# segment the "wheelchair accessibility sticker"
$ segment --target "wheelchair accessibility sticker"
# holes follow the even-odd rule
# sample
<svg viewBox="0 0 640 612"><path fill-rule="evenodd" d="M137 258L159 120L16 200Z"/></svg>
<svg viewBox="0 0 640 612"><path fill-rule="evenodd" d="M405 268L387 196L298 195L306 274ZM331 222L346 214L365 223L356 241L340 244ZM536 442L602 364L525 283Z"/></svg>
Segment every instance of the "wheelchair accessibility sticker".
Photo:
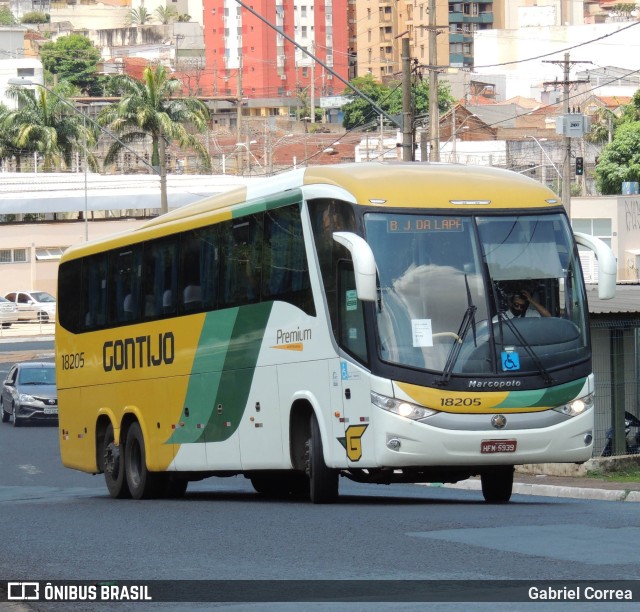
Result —
<svg viewBox="0 0 640 612"><path fill-rule="evenodd" d="M503 371L512 371L520 369L520 364L519 357L518 353L511 349L505 349L501 354L501 359L502 367Z"/></svg>

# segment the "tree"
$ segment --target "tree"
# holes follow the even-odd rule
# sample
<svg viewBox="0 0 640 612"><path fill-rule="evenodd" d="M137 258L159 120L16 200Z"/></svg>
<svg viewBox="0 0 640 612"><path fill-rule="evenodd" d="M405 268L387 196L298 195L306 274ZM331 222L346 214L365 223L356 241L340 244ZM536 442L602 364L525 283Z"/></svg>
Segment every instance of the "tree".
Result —
<svg viewBox="0 0 640 612"><path fill-rule="evenodd" d="M401 115L403 110L402 93L402 85L400 81L391 82L387 86L376 81L371 74L351 80L351 83L360 91L366 95L383 110L391 115ZM375 129L375 125L378 121L378 113L369 103L355 93L348 94L353 100L343 107L344 115L343 126L348 129L372 124L371 129ZM414 112L416 117L428 114L429 104L429 86L427 80L418 80L412 87L414 99ZM438 107L440 113L446 112L454 102L448 85L439 82L438 93Z"/></svg>
<svg viewBox="0 0 640 612"><path fill-rule="evenodd" d="M160 23L165 25L170 23L178 18L178 12L172 7L163 6L159 6L154 12L155 17L160 21Z"/></svg>
<svg viewBox="0 0 640 612"><path fill-rule="evenodd" d="M36 11L31 11L23 15L20 21L23 24L40 24L49 23L50 19L50 15L42 12Z"/></svg>
<svg viewBox="0 0 640 612"><path fill-rule="evenodd" d="M203 144L186 128L191 127L200 132L206 131L209 114L207 107L198 99L189 97L173 98L174 94L181 90L182 84L179 80L169 76L163 65L154 67L148 66L144 70L142 82L125 74L117 79L122 96L119 102L104 109L97 118L100 124L106 126L120 137L110 146L104 161L105 166L113 164L125 146L136 142L150 142L152 151L151 164L159 172L161 191L161 214L168 211L166 184L166 143L176 142L181 148L192 148L201 160L206 169L210 169L210 158Z"/></svg>
<svg viewBox="0 0 640 612"><path fill-rule="evenodd" d="M622 189L622 182L633 181L640 181L640 121L622 123L616 130L613 142L605 147L600 155L595 171L596 185L599 192L604 195L620 194Z"/></svg>
<svg viewBox="0 0 640 612"><path fill-rule="evenodd" d="M54 42L47 42L41 46L41 57L45 70L54 76L54 81L65 80L76 86L85 93L89 92L95 84L98 77L96 73L97 65L101 58L100 51L94 47L91 41L87 37L77 34L72 34L59 38Z"/></svg>
<svg viewBox="0 0 640 612"><path fill-rule="evenodd" d="M4 26L11 25L15 25L16 21L14 16L8 7L4 6L5 7L0 7L0 25Z"/></svg>
<svg viewBox="0 0 640 612"><path fill-rule="evenodd" d="M347 129L352 129L356 127L360 127L377 122L378 118L378 113L372 108L371 104L351 90L345 94L351 98L350 102L344 105L342 109L344 113L343 126ZM388 107L387 100L389 93L389 88L375 80L371 74L366 74L365 76L353 78L350 82L357 90L363 93L386 112Z"/></svg>
<svg viewBox="0 0 640 612"><path fill-rule="evenodd" d="M611 110L603 107L596 110L593 116L590 130L585 136L585 140L592 143L599 144L612 142L614 127L619 120Z"/></svg>
<svg viewBox="0 0 640 612"><path fill-rule="evenodd" d="M130 10L125 19L125 25L135 27L147 25L152 22L152 15L145 6L140 6L139 8Z"/></svg>
<svg viewBox="0 0 640 612"><path fill-rule="evenodd" d="M1 115L1 127L13 144L26 153L37 152L43 156L45 172L49 172L61 167L71 167L73 151L84 151L84 143L95 145L94 134L84 119L80 111L74 111L73 103L67 98L76 90L69 82L63 81L50 91L40 87L35 90L27 89L20 86L8 87L7 95L17 101L17 110L9 111ZM96 170L97 165L93 154L88 154L88 162Z"/></svg>

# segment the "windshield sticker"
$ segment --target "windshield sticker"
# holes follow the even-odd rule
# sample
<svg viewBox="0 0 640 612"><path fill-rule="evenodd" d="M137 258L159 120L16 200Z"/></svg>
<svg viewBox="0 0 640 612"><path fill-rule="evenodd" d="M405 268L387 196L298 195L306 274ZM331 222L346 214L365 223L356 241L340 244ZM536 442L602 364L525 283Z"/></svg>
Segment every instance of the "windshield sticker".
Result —
<svg viewBox="0 0 640 612"><path fill-rule="evenodd" d="M352 311L357 310L357 291L352 289L346 291L346 298L345 302L347 311Z"/></svg>
<svg viewBox="0 0 640 612"><path fill-rule="evenodd" d="M412 319L411 323L412 327L413 347L433 347L432 324L431 319Z"/></svg>
<svg viewBox="0 0 640 612"><path fill-rule="evenodd" d="M520 370L519 354L513 350L507 349L501 353L501 357L502 367L503 371L507 371Z"/></svg>

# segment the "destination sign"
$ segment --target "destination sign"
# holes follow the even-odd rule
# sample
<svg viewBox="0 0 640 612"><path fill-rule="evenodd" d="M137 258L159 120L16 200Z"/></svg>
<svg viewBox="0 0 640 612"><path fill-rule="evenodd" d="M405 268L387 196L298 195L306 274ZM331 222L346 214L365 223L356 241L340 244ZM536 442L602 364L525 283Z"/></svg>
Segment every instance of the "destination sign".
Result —
<svg viewBox="0 0 640 612"><path fill-rule="evenodd" d="M411 233L434 232L460 232L464 231L463 219L459 217L435 217L404 216L396 218L392 217L388 219L387 228L388 233Z"/></svg>

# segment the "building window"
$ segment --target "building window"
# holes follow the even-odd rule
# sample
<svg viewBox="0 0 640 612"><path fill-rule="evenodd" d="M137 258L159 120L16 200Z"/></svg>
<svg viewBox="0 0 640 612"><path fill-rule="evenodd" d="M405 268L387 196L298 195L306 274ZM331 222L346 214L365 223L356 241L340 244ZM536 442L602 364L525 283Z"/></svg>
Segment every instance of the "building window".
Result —
<svg viewBox="0 0 640 612"><path fill-rule="evenodd" d="M33 68L18 68L17 71L17 76L20 77L31 77L35 76L35 69Z"/></svg>
<svg viewBox="0 0 640 612"><path fill-rule="evenodd" d="M27 249L0 249L0 263L25 263L28 261L27 254Z"/></svg>
<svg viewBox="0 0 640 612"><path fill-rule="evenodd" d="M597 237L604 241L611 248L612 228L612 220L609 218L586 218L584 219L572 219L571 223L574 231L583 233Z"/></svg>
<svg viewBox="0 0 640 612"><path fill-rule="evenodd" d="M37 261L50 261L59 260L64 252L65 248L61 247L46 247L41 248L36 248L36 252L35 256Z"/></svg>

